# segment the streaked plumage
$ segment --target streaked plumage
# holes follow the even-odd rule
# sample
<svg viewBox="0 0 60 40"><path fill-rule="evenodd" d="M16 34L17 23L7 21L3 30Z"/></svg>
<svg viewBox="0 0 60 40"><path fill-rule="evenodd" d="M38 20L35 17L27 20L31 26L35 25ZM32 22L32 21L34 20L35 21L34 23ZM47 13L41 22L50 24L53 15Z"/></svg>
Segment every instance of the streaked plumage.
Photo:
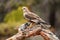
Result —
<svg viewBox="0 0 60 40"><path fill-rule="evenodd" d="M33 27L31 26L36 24L34 23L40 23L43 27L42 23L48 24L46 22L37 15L35 13L28 11L30 10L26 7L22 7L23 13L24 18L32 23L31 24L30 26ZM44 24L44 28L48 28L52 25L45 26Z"/></svg>
<svg viewBox="0 0 60 40"><path fill-rule="evenodd" d="M29 21L35 22L36 23L40 21L41 22L45 23L46 22L39 17L39 16L34 13L29 11L27 7L23 7L22 9L24 14L23 13L24 18L28 20Z"/></svg>

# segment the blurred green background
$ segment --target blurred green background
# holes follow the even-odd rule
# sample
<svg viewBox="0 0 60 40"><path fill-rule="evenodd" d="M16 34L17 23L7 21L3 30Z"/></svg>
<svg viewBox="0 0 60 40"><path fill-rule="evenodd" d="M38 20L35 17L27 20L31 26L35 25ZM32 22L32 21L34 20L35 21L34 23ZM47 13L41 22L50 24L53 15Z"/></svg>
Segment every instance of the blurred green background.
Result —
<svg viewBox="0 0 60 40"><path fill-rule="evenodd" d="M16 28L22 24L26 22L28 22L24 19L22 9L23 6L27 6L30 10L31 11L35 13L41 17L43 19L49 24L51 24L55 29L56 27L57 32L56 30L56 34L59 38L60 36L60 24L59 26L60 22L60 17L59 19L60 15L60 0L0 0L0 37L3 36L9 36L13 35L17 33L17 29L14 28ZM59 34L59 35L58 36L58 34Z"/></svg>
<svg viewBox="0 0 60 40"><path fill-rule="evenodd" d="M31 4L27 2L29 0L24 1L26 0L0 0L0 35L4 36L8 35L12 35L18 32L16 31L18 30L13 29L16 27L21 25L21 24L26 22L26 20L24 20L22 9L23 6L27 6ZM33 0L31 0L31 1L32 1Z"/></svg>

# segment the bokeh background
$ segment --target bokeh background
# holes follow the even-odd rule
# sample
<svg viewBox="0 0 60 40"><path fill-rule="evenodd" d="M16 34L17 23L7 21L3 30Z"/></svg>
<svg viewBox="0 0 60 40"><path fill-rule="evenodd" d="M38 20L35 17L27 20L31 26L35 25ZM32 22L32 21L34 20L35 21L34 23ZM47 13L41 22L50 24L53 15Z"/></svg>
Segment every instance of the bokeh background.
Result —
<svg viewBox="0 0 60 40"><path fill-rule="evenodd" d="M31 11L37 14L38 15L49 24L53 26L51 27L54 27L56 31L56 34L59 38L60 36L60 0L0 0L0 40L5 40L5 38L7 38L17 33L17 30L18 26L19 26L24 23L27 22L24 18L23 15L22 8L23 6L27 6L30 10Z"/></svg>

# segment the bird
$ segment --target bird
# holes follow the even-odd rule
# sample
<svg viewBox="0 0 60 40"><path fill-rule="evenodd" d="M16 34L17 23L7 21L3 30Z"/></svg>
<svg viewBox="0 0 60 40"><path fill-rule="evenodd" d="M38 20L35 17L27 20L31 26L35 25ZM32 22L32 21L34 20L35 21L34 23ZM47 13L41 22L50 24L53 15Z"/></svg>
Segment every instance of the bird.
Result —
<svg viewBox="0 0 60 40"><path fill-rule="evenodd" d="M32 12L26 7L24 7L26 6L22 7L23 13L24 18L28 21L31 22L30 27L30 28L37 23L46 23L43 19L39 18L41 17L36 14Z"/></svg>

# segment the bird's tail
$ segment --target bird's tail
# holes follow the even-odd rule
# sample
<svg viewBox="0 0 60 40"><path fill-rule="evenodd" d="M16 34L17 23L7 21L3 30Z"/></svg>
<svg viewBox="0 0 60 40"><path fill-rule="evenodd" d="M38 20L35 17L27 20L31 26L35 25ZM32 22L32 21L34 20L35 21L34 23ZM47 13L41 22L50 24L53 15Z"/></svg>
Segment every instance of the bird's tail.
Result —
<svg viewBox="0 0 60 40"><path fill-rule="evenodd" d="M36 18L42 23L47 24L42 18Z"/></svg>
<svg viewBox="0 0 60 40"><path fill-rule="evenodd" d="M43 28L48 29L52 26L50 25L42 19L40 18L38 19L40 24Z"/></svg>

